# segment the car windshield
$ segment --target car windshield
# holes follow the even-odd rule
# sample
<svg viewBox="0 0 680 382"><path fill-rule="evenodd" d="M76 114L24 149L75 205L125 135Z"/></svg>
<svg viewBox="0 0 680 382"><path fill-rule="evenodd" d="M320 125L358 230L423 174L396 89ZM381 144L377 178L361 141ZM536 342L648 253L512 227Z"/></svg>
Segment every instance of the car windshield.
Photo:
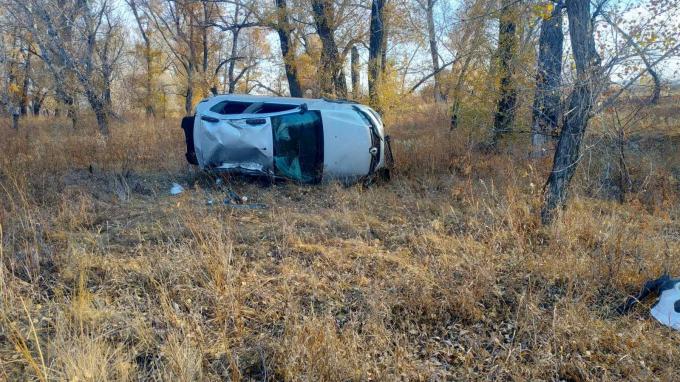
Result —
<svg viewBox="0 0 680 382"><path fill-rule="evenodd" d="M323 161L323 138L321 118L319 111L308 111L303 113L296 113L277 116L271 118L273 134L274 162L275 173L280 176L306 183L315 183L321 180Z"/></svg>

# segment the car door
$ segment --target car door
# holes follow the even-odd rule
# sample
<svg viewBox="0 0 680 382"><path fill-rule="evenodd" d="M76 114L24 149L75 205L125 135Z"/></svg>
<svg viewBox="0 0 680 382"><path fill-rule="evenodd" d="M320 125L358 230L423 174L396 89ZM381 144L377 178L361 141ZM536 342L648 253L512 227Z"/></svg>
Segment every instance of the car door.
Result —
<svg viewBox="0 0 680 382"><path fill-rule="evenodd" d="M274 175L285 178L305 183L317 183L321 181L323 174L324 142L321 115L319 111L303 109L297 112L274 115L267 117L272 128Z"/></svg>
<svg viewBox="0 0 680 382"><path fill-rule="evenodd" d="M249 116L245 115L231 116L216 115L208 112L197 116L195 124L194 138L197 158L200 165L205 168L226 169L240 169L248 171L268 173L272 171L273 159L273 148L271 123L268 118L261 116Z"/></svg>

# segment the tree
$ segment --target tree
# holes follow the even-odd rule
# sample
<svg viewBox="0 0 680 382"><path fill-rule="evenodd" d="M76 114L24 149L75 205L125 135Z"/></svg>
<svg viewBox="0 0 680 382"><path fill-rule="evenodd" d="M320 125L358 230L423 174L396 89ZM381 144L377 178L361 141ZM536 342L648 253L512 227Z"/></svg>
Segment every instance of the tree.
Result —
<svg viewBox="0 0 680 382"><path fill-rule="evenodd" d="M289 19L286 0L275 0L277 9L277 22L275 27L279 40L282 57L290 94L293 97L302 97L303 93L298 76L296 63L295 50L293 49L291 36L292 30Z"/></svg>
<svg viewBox="0 0 680 382"><path fill-rule="evenodd" d="M29 93L31 81L31 61L32 55L28 46L30 43L30 39L26 39L29 40L25 42L26 48L21 50L24 57L23 64L23 76L20 97L19 103L20 115L24 117L28 114Z"/></svg>
<svg viewBox="0 0 680 382"><path fill-rule="evenodd" d="M462 12L461 18L466 18L470 20L462 25L461 30L458 31L460 38L455 40L459 41L455 48L456 52L456 60L455 64L459 62L458 68L454 67L451 72L455 72L455 79L451 97L453 102L451 108L450 130L454 130L458 127L463 95L463 88L468 78L468 73L475 60L483 62L486 55L485 51L479 52L480 46L484 46L485 36L484 30L487 22L482 16L487 12L488 4L488 0L473 0Z"/></svg>
<svg viewBox="0 0 680 382"><path fill-rule="evenodd" d="M541 213L542 223L547 224L552 222L557 208L564 205L567 197L567 189L578 164L581 144L587 127L596 94L597 84L601 76L600 57L596 49L589 0L568 0L566 4L569 23L570 40L576 67L576 81L570 96L568 111L565 115L562 130L555 154L551 173L548 178L545 190L544 204Z"/></svg>
<svg viewBox="0 0 680 382"><path fill-rule="evenodd" d="M20 96L19 85L19 69L20 55L21 51L20 47L21 41L16 27L13 32L7 36L0 35L0 64L2 64L3 84L2 98L3 110L12 120L12 126L15 130L19 128L19 118L20 114L19 109ZM6 36L9 41L5 41Z"/></svg>
<svg viewBox="0 0 680 382"><path fill-rule="evenodd" d="M143 44L142 54L145 64L144 88L145 92L142 102L147 116L156 116L155 110L154 83L154 77L159 73L154 62L157 56L152 48L151 33L150 27L147 16L141 13L137 4L138 0L125 0L131 10L135 19Z"/></svg>
<svg viewBox="0 0 680 382"><path fill-rule="evenodd" d="M386 0L372 0L370 17L369 38L368 78L369 94L370 102L372 106L379 108L379 86L381 79L381 75L384 71L385 65L385 55L387 35L386 30L386 17L385 12Z"/></svg>
<svg viewBox="0 0 680 382"><path fill-rule="evenodd" d="M75 99L79 81L76 77L74 70L67 65L59 51L51 51L46 49L55 45L47 45L48 40L56 40L59 46L72 53L74 28L80 26L81 8L75 1L61 0L53 0L44 2L9 0L0 4L8 16L5 21L6 26L13 30L23 30L21 34L13 34L22 40L26 50L24 65L26 69L22 89L22 102L26 102L21 109L27 108L27 89L36 84L34 80L38 77L44 77L43 73L47 73L52 79L52 90L57 101L67 109L67 114L75 128L77 121L77 106ZM39 111L47 94L47 89L39 89L33 100L34 113ZM51 23L58 35L48 36L45 30L44 21L39 15L48 14ZM55 110L55 114L59 114L60 109L58 104ZM33 57L39 58L41 62L34 62ZM74 52L80 54L83 52Z"/></svg>
<svg viewBox="0 0 680 382"><path fill-rule="evenodd" d="M517 13L517 0L502 0L501 5L499 21L498 46L497 52L498 64L498 68L500 80L499 97L495 114L494 119L492 143L496 143L501 136L511 131L514 123L515 117L517 98L517 92L513 78L514 70L514 62L517 49L517 35L516 31Z"/></svg>
<svg viewBox="0 0 680 382"><path fill-rule="evenodd" d="M111 4L106 0L99 2L85 2L77 0L26 1L12 0L8 4L16 19L31 35L31 39L39 48L41 57L53 74L57 96L68 104L73 105L73 99L63 84L66 78L74 77L95 115L100 133L108 136L109 119L112 112L111 101L111 84L123 49L120 28L113 16ZM84 37L76 40L72 38L76 32ZM75 113L71 117L75 124Z"/></svg>
<svg viewBox="0 0 680 382"><path fill-rule="evenodd" d="M652 93L649 99L649 104L657 104L659 100L661 91L661 79L647 55L639 44L635 41L631 35L626 32L605 12L599 12L606 21L609 24L625 39L627 44L634 49L635 54L639 56L645 66L647 72L653 80L653 88Z"/></svg>
<svg viewBox="0 0 680 382"><path fill-rule="evenodd" d="M560 101L562 73L563 40L562 21L562 12L563 6L560 2L556 5L548 3L552 10L548 10L548 16L543 18L540 32L538 54L536 85L532 114L532 156L537 157L545 155L548 143L557 133L560 110Z"/></svg>
<svg viewBox="0 0 680 382"><path fill-rule="evenodd" d="M359 50L355 44L351 49L350 63L351 73L352 93L352 97L355 99L359 99L361 96L359 67L360 66L359 57Z"/></svg>
<svg viewBox="0 0 680 382"><path fill-rule="evenodd" d="M234 93L237 89L237 85L242 78L252 69L256 66L256 63L242 65L238 73L236 72L238 64L246 61L251 57L247 57L242 53L243 47L241 41L244 36L246 31L250 28L260 26L261 22L251 20L255 15L252 6L241 2L234 2L231 6L231 10L222 8L218 9L219 16L216 21L208 24L215 27L220 31L231 34L230 48L226 57L220 58L218 63L214 72L214 76L218 76L220 69L226 64L226 74L224 78L225 86L225 91L230 94ZM231 15L228 19L223 13L230 11ZM216 93L216 88L212 88L213 93ZM226 46L223 42L221 45Z"/></svg>
<svg viewBox="0 0 680 382"><path fill-rule="evenodd" d="M175 70L184 77L184 110L186 115L190 115L193 108L194 96L201 69L208 60L206 56L202 57L199 53L200 46L203 42L204 35L201 30L207 28L206 20L200 21L203 16L203 8L201 4L185 0L180 1L164 0L155 6L145 1L145 8L166 46L174 59ZM209 53L204 50L200 53Z"/></svg>
<svg viewBox="0 0 680 382"><path fill-rule="evenodd" d="M341 58L335 38L335 15L334 6L332 0L312 0L312 9L315 27L322 45L319 76L321 91L324 96L336 95L342 98L347 98L347 89L345 75L343 69L343 61Z"/></svg>
<svg viewBox="0 0 680 382"><path fill-rule="evenodd" d="M437 0L418 0L418 4L425 12L427 36L432 66L432 70L434 81L434 86L433 90L435 102L439 103L444 100L441 87L441 73L439 59L439 52L435 27L434 14L434 8Z"/></svg>

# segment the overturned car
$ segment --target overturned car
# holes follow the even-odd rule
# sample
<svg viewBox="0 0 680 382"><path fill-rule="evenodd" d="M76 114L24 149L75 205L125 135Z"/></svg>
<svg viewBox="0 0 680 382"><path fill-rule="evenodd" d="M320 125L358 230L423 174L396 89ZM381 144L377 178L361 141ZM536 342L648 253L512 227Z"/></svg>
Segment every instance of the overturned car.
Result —
<svg viewBox="0 0 680 382"><path fill-rule="evenodd" d="M220 95L203 100L197 105L195 115L182 120L187 149L186 156L189 163L197 165L203 169L218 172L227 172L287 179L304 183L317 183L327 180L337 180L348 182L372 179L379 176L388 178L392 160L389 136L385 135L381 118L372 108L349 101L240 95Z"/></svg>

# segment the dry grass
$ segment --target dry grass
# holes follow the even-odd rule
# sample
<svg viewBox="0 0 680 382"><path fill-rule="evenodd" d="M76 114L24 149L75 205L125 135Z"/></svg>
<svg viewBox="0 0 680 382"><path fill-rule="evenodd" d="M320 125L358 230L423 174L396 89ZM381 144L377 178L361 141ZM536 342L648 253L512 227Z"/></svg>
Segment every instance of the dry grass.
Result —
<svg viewBox="0 0 680 382"><path fill-rule="evenodd" d="M624 204L589 197L595 164L582 165L571 205L553 227L541 227L538 220L539 196L549 163L524 160L523 143L518 141L499 154L482 154L474 150L475 128L448 134L444 115L425 108L388 125L395 138L398 172L391 183L372 187L329 185L314 187L279 184L266 188L234 178L226 184L237 192L271 207L265 210L235 210L220 204L225 192L183 163L182 137L176 121L128 122L114 126L109 142L98 140L92 126L75 131L50 121L32 121L18 133L2 128L0 167L0 379L11 380L404 380L680 380L680 335L650 320L645 311L648 301L626 317L615 316L613 308L647 279L665 270L680 275L680 206L676 162L659 163L660 151L647 158L657 164L653 171L632 167L637 186ZM182 182L189 190L176 197L167 195L171 181Z"/></svg>

